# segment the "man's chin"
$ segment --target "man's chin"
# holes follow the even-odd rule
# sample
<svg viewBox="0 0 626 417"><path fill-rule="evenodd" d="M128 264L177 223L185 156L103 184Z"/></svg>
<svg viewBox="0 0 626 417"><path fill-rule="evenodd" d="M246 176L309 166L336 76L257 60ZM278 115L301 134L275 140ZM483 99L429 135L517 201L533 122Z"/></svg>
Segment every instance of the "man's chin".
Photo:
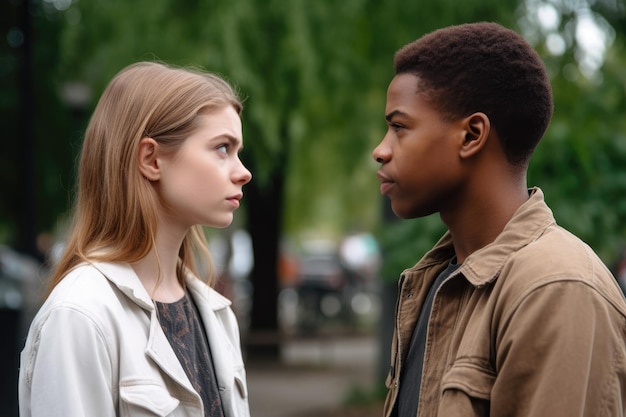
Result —
<svg viewBox="0 0 626 417"><path fill-rule="evenodd" d="M399 218L407 220L418 218L426 217L436 212L433 210L428 210L417 208L413 208L401 207L392 203L391 208L394 214Z"/></svg>

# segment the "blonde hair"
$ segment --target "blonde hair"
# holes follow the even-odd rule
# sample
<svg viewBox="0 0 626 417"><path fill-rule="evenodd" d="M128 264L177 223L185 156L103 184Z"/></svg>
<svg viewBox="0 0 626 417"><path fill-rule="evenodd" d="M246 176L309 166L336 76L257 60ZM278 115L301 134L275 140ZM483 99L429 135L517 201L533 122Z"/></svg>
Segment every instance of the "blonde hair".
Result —
<svg viewBox="0 0 626 417"><path fill-rule="evenodd" d="M138 149L141 138L152 137L165 152L175 153L184 141L198 126L198 116L229 106L241 113L242 105L233 88L218 76L196 70L177 68L154 62L139 62L126 67L115 76L104 91L95 109L85 133L78 170L78 179L72 224L63 253L52 273L48 294L72 268L83 262L135 262L146 256L154 246L156 234L158 198L153 189L140 173L138 165ZM197 274L196 260L202 260L208 267L207 283L213 285L215 277L206 239L200 226L194 226L185 237L179 253L178 277L183 285L183 272L186 268Z"/></svg>

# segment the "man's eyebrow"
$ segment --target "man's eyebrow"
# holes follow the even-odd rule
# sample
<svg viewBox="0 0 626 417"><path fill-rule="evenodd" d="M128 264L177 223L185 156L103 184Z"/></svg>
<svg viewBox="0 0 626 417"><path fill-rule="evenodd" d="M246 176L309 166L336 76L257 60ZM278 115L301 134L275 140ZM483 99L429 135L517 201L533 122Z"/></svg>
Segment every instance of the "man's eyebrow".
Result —
<svg viewBox="0 0 626 417"><path fill-rule="evenodd" d="M385 119L389 122L391 122L392 119L397 116L408 117L408 114L398 110L395 110L385 115Z"/></svg>

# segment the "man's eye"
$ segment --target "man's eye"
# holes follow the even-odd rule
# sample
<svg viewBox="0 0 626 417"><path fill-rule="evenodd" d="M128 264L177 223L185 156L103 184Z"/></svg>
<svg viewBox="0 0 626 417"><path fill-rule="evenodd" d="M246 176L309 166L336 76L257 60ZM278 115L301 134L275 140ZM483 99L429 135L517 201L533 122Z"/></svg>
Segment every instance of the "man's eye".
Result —
<svg viewBox="0 0 626 417"><path fill-rule="evenodd" d="M392 129L395 131L397 131L403 129L403 126L395 123L391 124Z"/></svg>

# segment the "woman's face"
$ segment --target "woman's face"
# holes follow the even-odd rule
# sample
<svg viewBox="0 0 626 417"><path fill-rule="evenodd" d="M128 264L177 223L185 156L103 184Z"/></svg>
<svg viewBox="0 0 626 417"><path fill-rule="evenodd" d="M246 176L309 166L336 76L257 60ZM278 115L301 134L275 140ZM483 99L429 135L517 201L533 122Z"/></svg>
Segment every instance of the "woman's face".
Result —
<svg viewBox="0 0 626 417"><path fill-rule="evenodd" d="M243 144L241 119L233 107L229 106L205 115L200 115L200 128L188 137L177 152L170 156L159 157L161 175L157 187L163 207L162 211L168 224L177 224L186 229L196 224L220 228L228 226L232 221L234 212L239 206L239 201L242 197L242 187L251 180L251 174L242 163L238 156Z"/></svg>

